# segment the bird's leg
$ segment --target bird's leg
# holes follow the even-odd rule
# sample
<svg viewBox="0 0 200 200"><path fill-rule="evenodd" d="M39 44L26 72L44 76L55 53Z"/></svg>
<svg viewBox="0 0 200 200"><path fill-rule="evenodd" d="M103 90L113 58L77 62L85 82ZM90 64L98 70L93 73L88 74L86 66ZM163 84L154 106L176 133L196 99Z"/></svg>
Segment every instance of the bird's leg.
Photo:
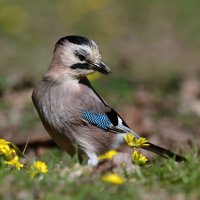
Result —
<svg viewBox="0 0 200 200"><path fill-rule="evenodd" d="M89 151L84 152L86 153L89 159L88 160L88 165L91 166L96 166L98 163L98 159L96 153Z"/></svg>

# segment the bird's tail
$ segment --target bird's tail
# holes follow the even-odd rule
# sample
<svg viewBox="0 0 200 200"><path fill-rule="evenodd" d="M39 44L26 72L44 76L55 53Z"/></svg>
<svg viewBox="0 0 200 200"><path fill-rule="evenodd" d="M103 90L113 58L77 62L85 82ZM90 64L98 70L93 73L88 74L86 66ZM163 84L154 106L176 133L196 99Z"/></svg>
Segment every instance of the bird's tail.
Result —
<svg viewBox="0 0 200 200"><path fill-rule="evenodd" d="M151 143L147 143L149 144L149 146L143 147L142 148L146 150L150 151L159 155L165 158L172 158L176 160L177 162L181 162L186 161L186 158L182 156L172 152L159 146L155 145Z"/></svg>

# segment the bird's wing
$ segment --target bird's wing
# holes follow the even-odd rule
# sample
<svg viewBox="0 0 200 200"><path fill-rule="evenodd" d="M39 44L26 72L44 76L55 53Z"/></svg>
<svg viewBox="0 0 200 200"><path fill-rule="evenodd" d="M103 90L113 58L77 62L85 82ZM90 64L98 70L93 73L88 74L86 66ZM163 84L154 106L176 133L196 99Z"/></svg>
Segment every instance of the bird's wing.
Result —
<svg viewBox="0 0 200 200"><path fill-rule="evenodd" d="M117 133L127 133L132 132L135 136L136 138L140 138L139 137L135 132L131 130L121 117L120 117L112 108L110 112L100 113L96 113L92 111L81 111L82 118L86 121L93 125L106 131L109 131Z"/></svg>
<svg viewBox="0 0 200 200"><path fill-rule="evenodd" d="M83 119L92 124L98 127L99 128L109 131L117 132L122 133L130 132L131 131L129 128L117 113L116 113L112 108L110 112L102 113L96 113L92 111L83 111L81 112L82 116Z"/></svg>
<svg viewBox="0 0 200 200"><path fill-rule="evenodd" d="M84 106L82 106L81 115L82 119L87 122L93 125L106 131L109 131L117 133L127 133L131 132L135 135L136 139L140 137L132 130L131 130L125 122L115 110L110 107L109 106L100 96L93 88L88 80L85 78L79 83L83 84L84 88L83 90L87 90L81 95L82 101L83 103L84 101ZM88 103L86 103L86 98L88 101Z"/></svg>
<svg viewBox="0 0 200 200"><path fill-rule="evenodd" d="M86 79L84 84L91 89L88 91L83 93L81 97L82 97L83 102L85 99L91 98L92 99L88 105L81 108L83 108L81 111L82 120L95 126L101 129L106 131L110 131L116 133L127 133L132 132L136 138L140 138L140 136L128 127L128 126L115 110L108 106L108 105L98 94L92 87L87 79ZM174 158L178 162L186 161L186 159L182 156L174 153L168 150L148 142L149 146L143 147L141 148L148 150L166 158Z"/></svg>

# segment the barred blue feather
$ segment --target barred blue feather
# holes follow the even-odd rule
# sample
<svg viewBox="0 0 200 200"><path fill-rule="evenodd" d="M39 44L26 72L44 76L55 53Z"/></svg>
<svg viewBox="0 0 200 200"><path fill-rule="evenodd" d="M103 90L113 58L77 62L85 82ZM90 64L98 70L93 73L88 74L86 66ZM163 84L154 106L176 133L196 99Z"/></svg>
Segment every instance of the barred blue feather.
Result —
<svg viewBox="0 0 200 200"><path fill-rule="evenodd" d="M107 116L106 114L99 114L89 111L83 111L82 113L82 117L87 121L92 124L98 127L99 128L106 130L108 130L111 125L112 127L112 124L110 120Z"/></svg>

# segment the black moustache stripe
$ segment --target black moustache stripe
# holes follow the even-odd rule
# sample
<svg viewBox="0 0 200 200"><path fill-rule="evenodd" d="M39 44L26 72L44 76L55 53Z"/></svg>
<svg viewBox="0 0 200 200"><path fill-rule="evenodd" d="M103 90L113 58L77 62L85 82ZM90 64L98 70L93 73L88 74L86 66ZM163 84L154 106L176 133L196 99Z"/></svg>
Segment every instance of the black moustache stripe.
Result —
<svg viewBox="0 0 200 200"><path fill-rule="evenodd" d="M77 63L73 65L72 64L71 69L91 69L91 67L86 63Z"/></svg>

